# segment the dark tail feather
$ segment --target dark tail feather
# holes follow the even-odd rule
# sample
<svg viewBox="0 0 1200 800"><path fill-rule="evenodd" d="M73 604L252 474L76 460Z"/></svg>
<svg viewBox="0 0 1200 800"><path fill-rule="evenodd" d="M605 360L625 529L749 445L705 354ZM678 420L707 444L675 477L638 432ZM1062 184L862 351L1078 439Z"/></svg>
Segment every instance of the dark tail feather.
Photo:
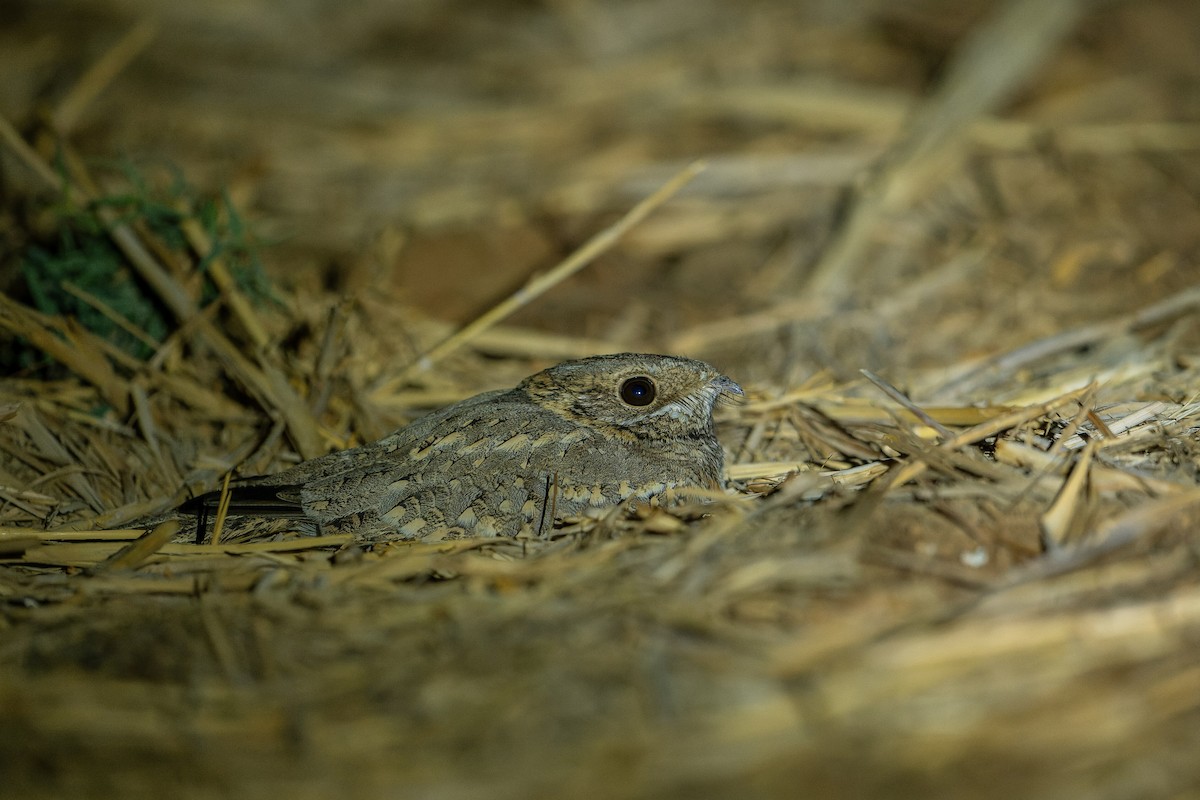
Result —
<svg viewBox="0 0 1200 800"><path fill-rule="evenodd" d="M300 487L295 485L245 485L230 488L227 514L229 515L304 519L306 515L299 500ZM179 507L179 512L197 516L196 543L200 543L206 533L209 517L216 514L221 500L222 491L213 491L188 500Z"/></svg>
<svg viewBox="0 0 1200 800"><path fill-rule="evenodd" d="M273 517L293 517L302 518L306 516L298 498L301 487L292 485L266 486L232 486L229 491L230 498L228 510L228 514ZM220 503L221 491L213 491L193 498L179 507L181 512L196 515L206 512L215 513Z"/></svg>

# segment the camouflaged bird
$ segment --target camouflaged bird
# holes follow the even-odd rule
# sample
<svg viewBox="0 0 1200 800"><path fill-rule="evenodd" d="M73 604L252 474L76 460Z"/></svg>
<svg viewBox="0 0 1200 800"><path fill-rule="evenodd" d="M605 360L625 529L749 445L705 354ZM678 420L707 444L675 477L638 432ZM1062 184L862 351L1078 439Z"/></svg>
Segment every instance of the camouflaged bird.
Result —
<svg viewBox="0 0 1200 800"><path fill-rule="evenodd" d="M610 506L630 498L646 500L675 490L721 486L724 454L714 432L713 407L720 399L743 394L739 385L704 362L666 355L620 354L565 362L528 377L513 389L483 393L430 414L374 443L309 460L279 474L242 481L233 489L229 513L306 518L320 526L352 531L365 542L399 539L545 535L559 519ZM191 511L216 509L215 493L193 500Z"/></svg>

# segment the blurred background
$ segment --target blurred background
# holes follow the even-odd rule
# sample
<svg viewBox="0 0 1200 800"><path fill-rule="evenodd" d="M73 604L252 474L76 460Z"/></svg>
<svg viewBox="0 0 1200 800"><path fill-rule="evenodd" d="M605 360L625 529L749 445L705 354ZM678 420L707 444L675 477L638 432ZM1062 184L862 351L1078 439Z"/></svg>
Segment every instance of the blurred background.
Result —
<svg viewBox="0 0 1200 800"><path fill-rule="evenodd" d="M225 191L268 245L262 257L284 283L370 298L434 318L463 323L559 260L695 158L708 159L707 172L593 265L519 312L513 323L620 348L660 349L744 362L752 377L790 383L817 368L922 367L981 353L1160 298L1195 279L1200 188L1200 7L1188 1L1035 3L656 0L253 2L184 3L8 0L0 13L0 112L24 132L46 121L88 160L125 160L150 175L172 171L208 194ZM25 235L11 205L5 230L10 256ZM24 176L6 153L10 198Z"/></svg>

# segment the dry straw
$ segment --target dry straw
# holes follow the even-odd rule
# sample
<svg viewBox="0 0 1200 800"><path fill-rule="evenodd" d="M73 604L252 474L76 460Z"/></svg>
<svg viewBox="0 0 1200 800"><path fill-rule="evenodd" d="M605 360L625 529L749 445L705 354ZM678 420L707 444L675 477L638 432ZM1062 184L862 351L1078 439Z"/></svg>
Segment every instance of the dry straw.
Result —
<svg viewBox="0 0 1200 800"><path fill-rule="evenodd" d="M1174 185L1155 196L1149 227L1112 245L1091 269L1119 273L1122 304L1099 308L1089 275L1065 287L1034 280L1065 255L1029 233L996 256L1013 209L963 220L911 210L916 198L938 198L965 155L987 147L1052 165L1096 195L1098 162L1073 174L1071 159L1191 152L1196 126L1174 121L1063 124L1047 157L1038 121L993 117L1088 8L1021 1L999 5L946 67L944 83L908 116L911 100L793 86L697 87L620 37L609 46L689 110L759 130L768 121L825 133L850 127L867 142L839 161L775 151L723 157L678 200L687 223L649 216L699 171L690 166L526 287L459 329L379 293L345 300L301 287L274 310L251 304L222 259L208 259L218 302L202 308L196 265L218 246L183 206L178 252L139 223L107 215L108 233L175 322L157 339L84 287L63 287L151 350L139 359L69 321L0 297L0 327L58 362L54 378L6 377L0 387L0 771L14 797L131 794L480 797L909 796L1103 797L1181 794L1200 780L1200 690L1196 528L1200 515L1200 361L1194 347L1200 288L1181 285L1188 252L1144 252L1147 242L1189 241L1167 218L1194 215L1194 196ZM766 239L781 193L755 204L756 193L806 180L841 184L879 151L887 154L820 251L782 248L757 277L756 301L662 333L657 346L717 357L750 389L746 403L720 410L719 433L729 452L729 491L664 509L617 507L597 518L571 519L545 538L400 542L365 550L351 537L224 518L210 544L194 545L169 510L234 473L274 470L337 445L367 440L427 409L520 377L539 365L639 341L637 323L610 328L628 335L568 335L500 323L616 246L706 250L749 228ZM0 143L39 184L80 209L110 189L69 153L62 175L3 118ZM61 136L78 127L84 108L150 39L140 25L97 62L50 117ZM613 208L595 199L622 180L601 157L569 187L593 220ZM588 130L575 107L542 109L511 131L512 141L556 131ZM903 246L905 226L928 230L970 226L972 235L915 252ZM1133 290L1170 278L1177 292L1131 309ZM548 4L582 26L602 4ZM415 120L407 136L436 142L435 123ZM1086 59L1076 52L1066 83L1082 82Z"/></svg>

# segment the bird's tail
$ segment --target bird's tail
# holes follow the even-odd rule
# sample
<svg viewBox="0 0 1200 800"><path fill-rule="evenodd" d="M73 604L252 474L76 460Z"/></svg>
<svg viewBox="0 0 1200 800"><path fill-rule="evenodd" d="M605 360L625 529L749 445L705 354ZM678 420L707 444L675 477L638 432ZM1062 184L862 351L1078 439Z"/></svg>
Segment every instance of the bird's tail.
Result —
<svg viewBox="0 0 1200 800"><path fill-rule="evenodd" d="M196 544L200 543L206 533L210 517L216 517L224 501L227 515L272 518L291 518L302 519L306 517L300 499L300 485L277 485L256 483L256 479L252 478L228 489L209 492L193 498L179 506L178 512L197 517Z"/></svg>

